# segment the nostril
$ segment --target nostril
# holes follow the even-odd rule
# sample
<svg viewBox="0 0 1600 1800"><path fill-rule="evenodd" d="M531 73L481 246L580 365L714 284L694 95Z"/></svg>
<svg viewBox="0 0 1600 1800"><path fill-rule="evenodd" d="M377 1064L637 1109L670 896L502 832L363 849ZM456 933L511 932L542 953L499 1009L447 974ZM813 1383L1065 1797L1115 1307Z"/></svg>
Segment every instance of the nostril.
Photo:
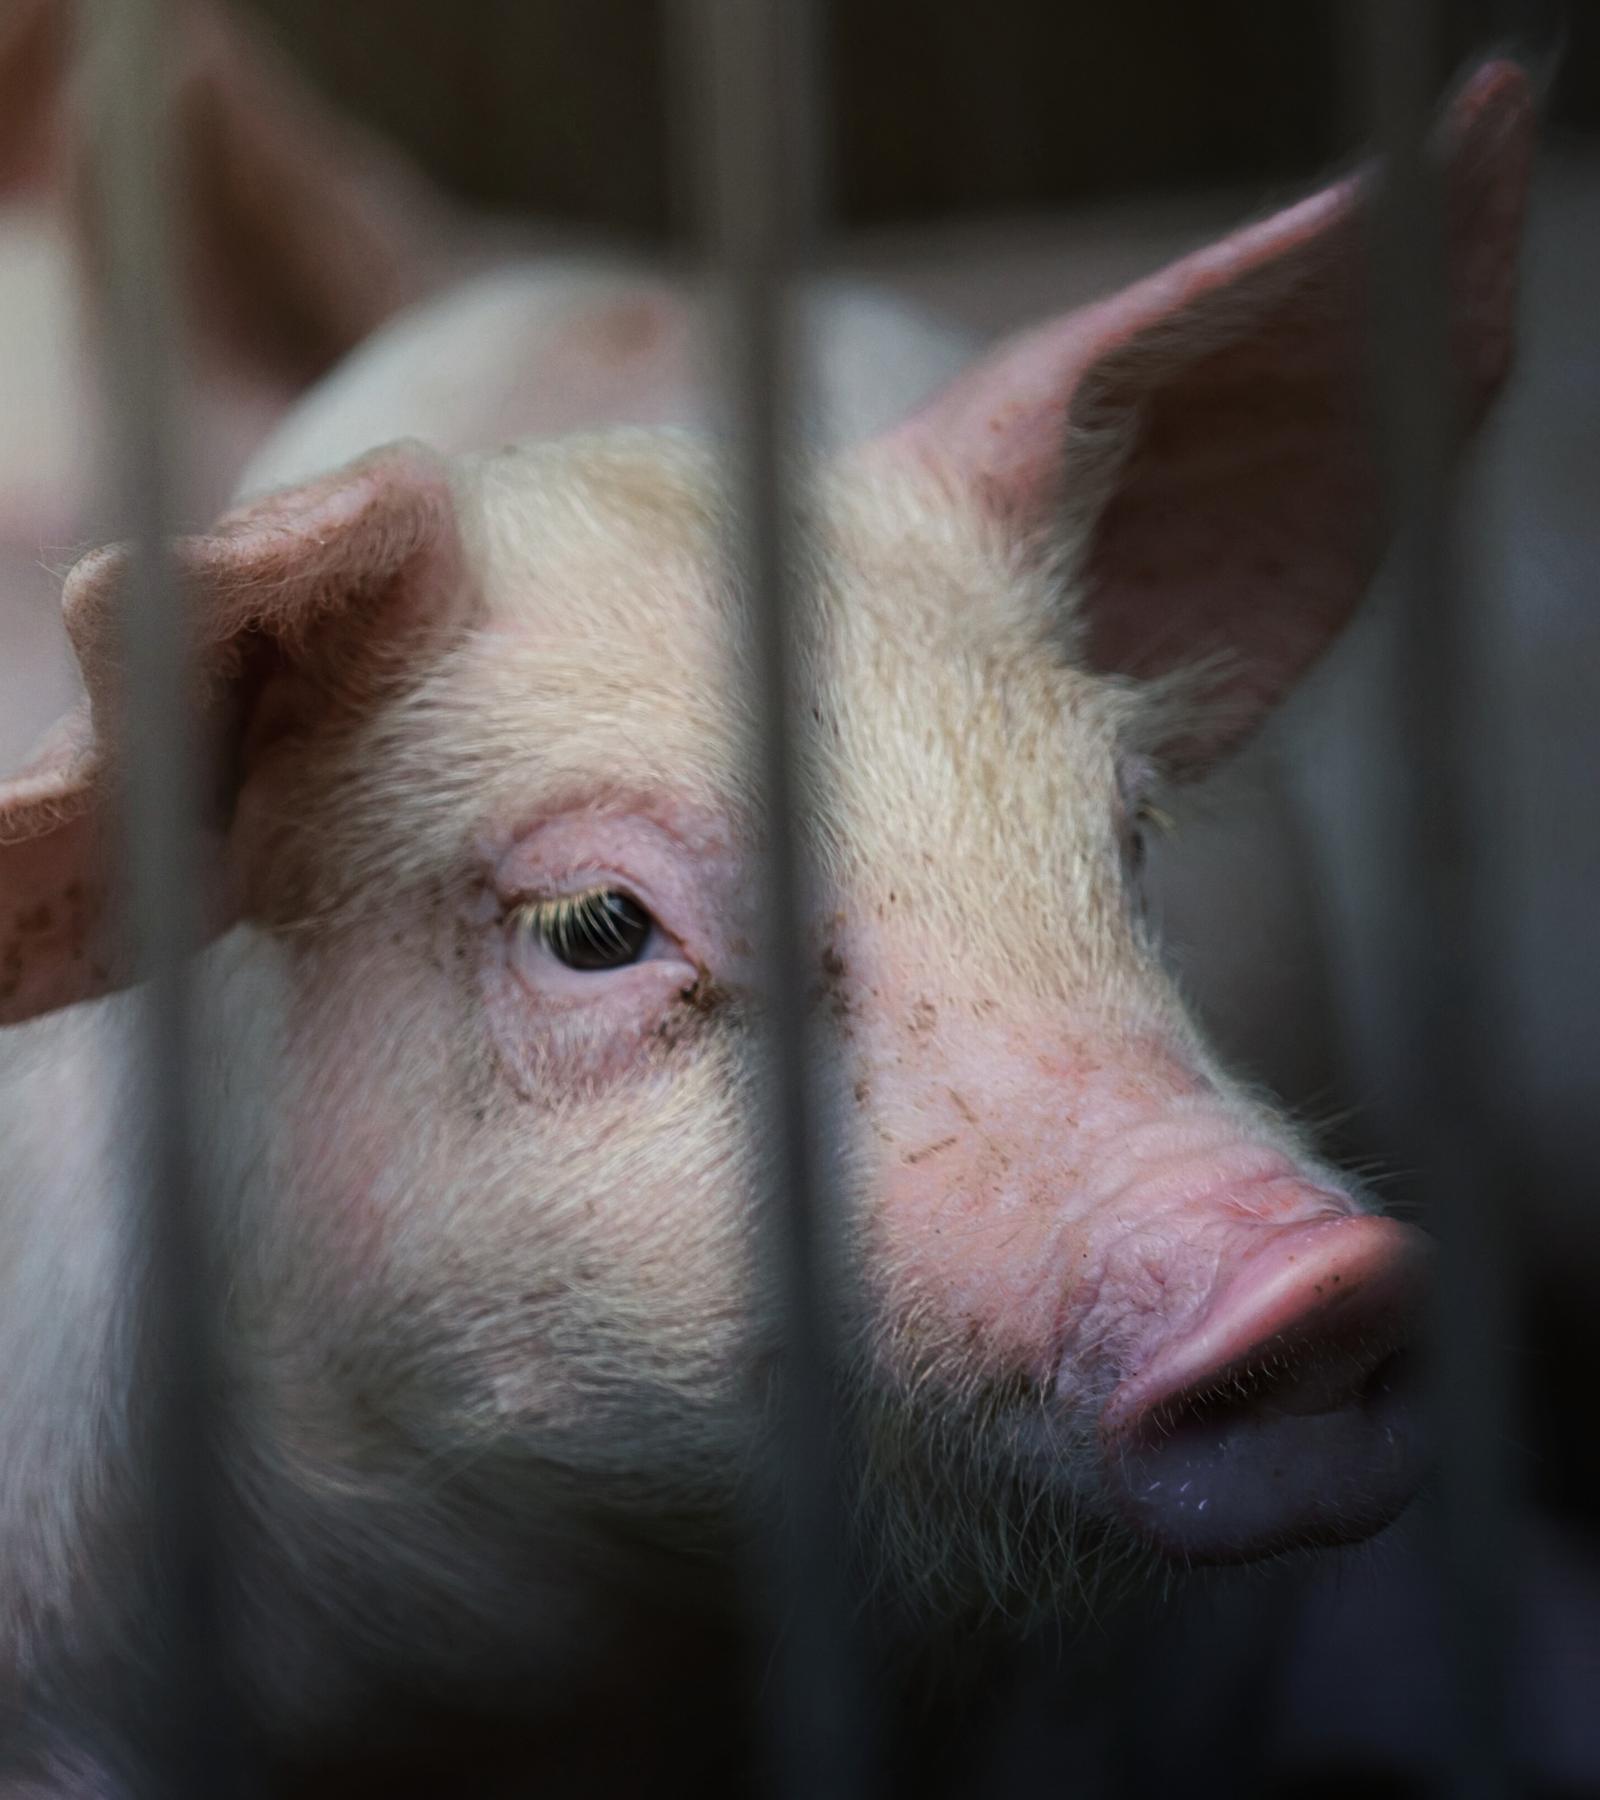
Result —
<svg viewBox="0 0 1600 1800"><path fill-rule="evenodd" d="M1358 1395L1358 1407L1364 1417L1382 1426L1392 1439L1394 1429L1403 1423L1417 1455L1419 1482L1422 1464L1426 1459L1426 1437L1419 1424L1427 1410L1423 1389L1423 1354L1416 1346L1406 1343L1381 1360L1369 1373Z"/></svg>
<svg viewBox="0 0 1600 1800"><path fill-rule="evenodd" d="M1349 1409L1368 1410L1383 1406L1394 1394L1412 1389L1413 1353L1409 1345L1390 1342L1358 1347L1316 1344L1265 1346L1252 1358L1151 1408L1135 1430L1146 1439L1172 1436L1189 1428L1222 1429L1257 1412L1310 1417Z"/></svg>
<svg viewBox="0 0 1600 1800"><path fill-rule="evenodd" d="M1314 1341L1294 1347L1268 1366L1255 1382L1244 1382L1242 1391L1258 1404L1284 1412L1309 1415L1362 1406L1380 1393L1399 1372L1408 1352L1398 1339L1402 1322L1397 1320L1381 1335L1356 1344Z"/></svg>
<svg viewBox="0 0 1600 1800"><path fill-rule="evenodd" d="M1372 1406L1382 1404L1398 1392L1410 1392L1416 1385L1417 1354L1412 1345L1406 1343L1383 1356L1367 1373L1357 1397L1361 1405Z"/></svg>

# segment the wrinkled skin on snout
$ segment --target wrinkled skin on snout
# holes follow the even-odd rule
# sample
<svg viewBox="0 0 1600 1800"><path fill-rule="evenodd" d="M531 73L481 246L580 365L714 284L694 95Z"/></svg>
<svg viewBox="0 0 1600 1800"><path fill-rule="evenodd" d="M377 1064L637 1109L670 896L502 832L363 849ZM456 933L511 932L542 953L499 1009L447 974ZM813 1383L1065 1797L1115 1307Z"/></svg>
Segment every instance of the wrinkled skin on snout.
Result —
<svg viewBox="0 0 1600 1800"><path fill-rule="evenodd" d="M236 776L211 814L220 869L205 987L215 1032L207 1180L225 1212L228 1356L253 1447L230 1475L257 1548L260 1682L302 1683L319 1636L454 1654L462 1614L574 1657L594 1640L595 1592L647 1576L697 1595L764 1446L763 1375L782 1352L756 1249L757 1199L772 1175L758 1130L761 854L742 607L721 572L726 513L709 451L670 431L624 431L476 454L394 446L254 501L178 551L200 629L206 715ZM1279 1113L1222 1069L1186 1012L1144 915L1143 846L1161 787L1202 773L1255 725L1353 609L1382 542L1362 385L1362 185L1347 182L1115 298L1003 347L895 432L799 472L806 499L798 633L811 842L825 898L798 948L812 974L849 1254L846 1406L867 1558L884 1590L938 1614L1061 1602L1133 1550L1221 1562L1371 1534L1405 1505L1424 1467L1406 1373L1427 1247L1326 1164ZM66 595L90 702L0 794L0 1018L39 1048L20 1084L29 1118L48 1117L66 1018L117 1017L126 980L103 860L115 783L117 550L81 562ZM1504 373L1527 124L1525 83L1498 67L1470 87L1448 126L1453 348L1466 415L1480 416ZM72 1533L21 1525L6 1540L32 1585L29 1620L76 1604ZM51 1491L102 1504L98 1444L57 1453ZM94 1404L120 1420L134 1402L100 1382Z"/></svg>

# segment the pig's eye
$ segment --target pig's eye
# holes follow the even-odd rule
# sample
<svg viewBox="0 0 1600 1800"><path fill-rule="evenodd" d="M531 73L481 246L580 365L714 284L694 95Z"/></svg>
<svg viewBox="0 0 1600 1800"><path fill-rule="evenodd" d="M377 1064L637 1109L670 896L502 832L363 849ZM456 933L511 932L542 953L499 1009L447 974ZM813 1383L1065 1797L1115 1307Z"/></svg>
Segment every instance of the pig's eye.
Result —
<svg viewBox="0 0 1600 1800"><path fill-rule="evenodd" d="M578 894L528 902L518 909L517 925L538 940L563 965L578 972L595 972L625 967L641 959L656 928L652 916L627 894L616 889L596 888Z"/></svg>

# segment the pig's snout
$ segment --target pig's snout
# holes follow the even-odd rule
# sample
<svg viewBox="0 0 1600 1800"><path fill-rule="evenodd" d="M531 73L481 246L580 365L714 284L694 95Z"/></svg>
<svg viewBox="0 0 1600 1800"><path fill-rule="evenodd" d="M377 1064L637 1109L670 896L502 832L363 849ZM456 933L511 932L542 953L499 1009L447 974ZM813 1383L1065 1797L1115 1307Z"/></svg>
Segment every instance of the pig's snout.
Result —
<svg viewBox="0 0 1600 1800"><path fill-rule="evenodd" d="M1284 1227L1220 1284L1195 1325L1167 1344L1114 1391L1101 1413L1100 1430L1109 1484L1123 1513L1158 1549L1187 1562L1244 1560L1288 1547L1356 1541L1385 1526L1411 1498L1425 1469L1425 1448L1418 1425L1412 1341L1432 1247L1423 1233L1383 1217L1356 1215Z"/></svg>

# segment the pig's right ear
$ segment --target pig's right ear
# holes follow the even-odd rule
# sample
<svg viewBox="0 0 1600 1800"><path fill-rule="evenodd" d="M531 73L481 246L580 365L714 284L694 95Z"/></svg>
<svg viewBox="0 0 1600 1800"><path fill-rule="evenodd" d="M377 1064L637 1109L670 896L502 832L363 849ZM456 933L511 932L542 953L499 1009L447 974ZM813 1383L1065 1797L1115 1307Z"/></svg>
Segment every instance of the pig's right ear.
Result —
<svg viewBox="0 0 1600 1800"><path fill-rule="evenodd" d="M1350 179L1201 251L1126 291L1007 343L869 451L937 468L1021 544L1038 546L1054 569L1065 565L1077 651L1092 668L1146 679L1188 671L1199 703L1161 749L1169 773L1195 774L1244 737L1346 620L1373 574L1387 534L1370 396L1369 220L1371 176ZM1463 431L1478 425L1509 367L1517 251L1531 155L1532 109L1528 80L1513 64L1490 63L1465 86L1433 146L1443 169L1449 288L1449 344Z"/></svg>
<svg viewBox="0 0 1600 1800"><path fill-rule="evenodd" d="M306 710L350 712L403 687L460 632L471 613L472 595L447 474L440 460L421 446L397 445L307 485L274 493L224 518L212 532L178 541L174 558L191 605L205 742L226 779L209 800L207 823L220 843L252 763L311 722ZM111 991L134 978L116 912L115 853L123 710L117 608L129 561L126 550L113 546L87 555L69 574L64 600L68 629L82 667L88 699L49 736L24 772L0 786L0 1026ZM215 932L232 923L237 907L219 891L207 924Z"/></svg>

